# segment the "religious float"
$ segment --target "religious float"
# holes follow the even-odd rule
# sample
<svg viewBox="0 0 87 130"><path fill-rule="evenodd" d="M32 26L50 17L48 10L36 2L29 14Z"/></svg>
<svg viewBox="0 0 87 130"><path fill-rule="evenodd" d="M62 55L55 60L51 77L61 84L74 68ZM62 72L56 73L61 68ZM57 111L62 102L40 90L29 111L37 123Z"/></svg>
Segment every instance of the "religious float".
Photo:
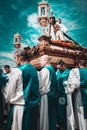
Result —
<svg viewBox="0 0 87 130"><path fill-rule="evenodd" d="M24 48L27 52L29 56L29 60L32 65L33 65L38 69L40 69L40 64L39 62L42 55L49 55L51 58L51 63L56 69L56 62L61 59L65 61L68 67L72 68L78 66L79 59L80 60L87 60L87 48L85 48L80 45L71 38L64 32L62 32L65 39L57 38L52 38L53 36L51 35L53 35L51 31L54 31L54 36L58 30L56 32L54 27L58 28L55 26L57 22L56 21L52 11L50 11L50 17L49 14L49 8L50 8L48 3L43 0L39 3L38 4L38 22L42 28L43 34L38 38L39 42L37 45L32 48L31 48L28 46ZM21 37L18 33L14 35L14 45L16 48L20 48L20 43Z"/></svg>

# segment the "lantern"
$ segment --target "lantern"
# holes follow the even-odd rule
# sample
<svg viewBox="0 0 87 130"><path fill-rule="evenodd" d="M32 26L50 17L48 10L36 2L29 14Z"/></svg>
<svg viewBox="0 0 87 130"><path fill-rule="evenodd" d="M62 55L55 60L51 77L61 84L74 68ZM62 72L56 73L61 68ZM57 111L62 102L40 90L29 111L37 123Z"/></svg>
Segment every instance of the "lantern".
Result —
<svg viewBox="0 0 87 130"><path fill-rule="evenodd" d="M16 49L17 47L17 49L21 47L21 35L18 33L17 32L14 36L14 45Z"/></svg>

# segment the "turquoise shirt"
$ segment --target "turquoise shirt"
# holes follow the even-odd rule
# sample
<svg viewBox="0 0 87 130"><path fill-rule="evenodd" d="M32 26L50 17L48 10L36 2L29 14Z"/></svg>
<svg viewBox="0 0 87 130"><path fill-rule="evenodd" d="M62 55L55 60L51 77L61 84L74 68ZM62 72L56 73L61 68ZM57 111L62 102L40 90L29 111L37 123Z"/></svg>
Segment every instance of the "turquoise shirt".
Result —
<svg viewBox="0 0 87 130"><path fill-rule="evenodd" d="M57 78L57 85L59 93L60 93L63 94L61 93L65 94L64 84L63 86L64 81L67 81L68 79L69 74L70 70L68 69L64 70L66 71L60 72L60 70L57 70L56 74Z"/></svg>
<svg viewBox="0 0 87 130"><path fill-rule="evenodd" d="M38 105L38 104L40 101L41 95L40 97L39 88L39 82L37 72L38 71L34 68L36 67L34 67L30 64L26 64L19 66L19 68L22 72L23 82L23 89L25 104L25 106L33 106Z"/></svg>
<svg viewBox="0 0 87 130"><path fill-rule="evenodd" d="M82 98L82 102L84 111L84 116L87 120L87 68L79 68L80 76L80 89Z"/></svg>
<svg viewBox="0 0 87 130"><path fill-rule="evenodd" d="M48 100L48 109L49 123L49 130L56 130L56 112L57 98L57 93L56 95L57 91L57 87L56 74L54 68L50 65L44 67L47 68L50 73L50 79L51 83L50 86L50 90L47 94Z"/></svg>
<svg viewBox="0 0 87 130"><path fill-rule="evenodd" d="M66 111L67 107L67 95L66 95L64 87L66 86L62 85L65 83L63 82L68 80L69 73L70 71L71 70L67 69L66 70L62 72L59 70L58 69L56 73L57 81L58 94L57 103L57 122L60 127L65 130L67 130L67 109Z"/></svg>
<svg viewBox="0 0 87 130"><path fill-rule="evenodd" d="M44 67L47 68L49 70L50 74L50 80L51 82L50 87L50 91L54 91L56 94L57 90L57 85L56 74L54 68L50 65Z"/></svg>
<svg viewBox="0 0 87 130"><path fill-rule="evenodd" d="M6 78L8 77L6 77L1 74L0 75L0 130L3 125L4 119L4 115L3 102L4 101L3 98L2 91L1 91L3 86L6 84L7 80Z"/></svg>
<svg viewBox="0 0 87 130"><path fill-rule="evenodd" d="M57 79L57 83L58 95L58 104L63 105L67 104L67 100L65 91L64 87L66 86L63 85L65 80L66 82L68 79L69 74L70 70L71 69L66 69L65 71L61 72L59 71L61 70L57 70L56 75Z"/></svg>

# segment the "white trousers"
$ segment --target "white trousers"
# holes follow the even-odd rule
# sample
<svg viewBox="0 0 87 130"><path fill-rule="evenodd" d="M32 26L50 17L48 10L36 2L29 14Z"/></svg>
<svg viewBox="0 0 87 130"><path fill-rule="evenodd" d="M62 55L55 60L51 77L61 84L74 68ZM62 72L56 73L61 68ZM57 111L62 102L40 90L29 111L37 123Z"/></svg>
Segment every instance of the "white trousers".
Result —
<svg viewBox="0 0 87 130"><path fill-rule="evenodd" d="M76 100L75 105L75 111L77 112L74 112L78 115L76 115L78 119L78 124L79 130L87 130L86 119L84 119L84 110L82 104L82 100L80 91L79 90L76 94L75 99Z"/></svg>
<svg viewBox="0 0 87 130"><path fill-rule="evenodd" d="M22 130L22 125L23 111L24 107L23 106L19 106L15 105L14 108L13 119L12 126L11 130Z"/></svg>
<svg viewBox="0 0 87 130"><path fill-rule="evenodd" d="M43 94L45 95L42 95L41 99L40 108L40 130L49 130L49 123L48 110L48 103L47 94Z"/></svg>
<svg viewBox="0 0 87 130"><path fill-rule="evenodd" d="M67 105L68 103L67 108L67 130L75 130L75 121L73 108L72 101L72 94L68 93L70 94L67 94Z"/></svg>

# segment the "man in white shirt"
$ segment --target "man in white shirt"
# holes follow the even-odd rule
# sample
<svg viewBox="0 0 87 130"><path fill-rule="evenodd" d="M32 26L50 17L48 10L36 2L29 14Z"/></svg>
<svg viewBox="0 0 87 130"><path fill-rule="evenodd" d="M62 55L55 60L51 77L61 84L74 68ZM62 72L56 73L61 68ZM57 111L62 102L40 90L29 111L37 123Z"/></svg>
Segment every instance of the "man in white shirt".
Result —
<svg viewBox="0 0 87 130"><path fill-rule="evenodd" d="M54 68L50 65L50 57L47 55L43 55L40 60L41 66L42 67L43 67L41 71L39 73L39 88L41 95L40 110L40 130L56 130L56 92L57 88L56 75Z"/></svg>
<svg viewBox="0 0 87 130"><path fill-rule="evenodd" d="M78 124L79 130L87 130L87 126L86 122L87 118L87 68L85 68L85 61L83 60L84 61L79 61L79 68L75 68L71 70L69 75L68 82L68 86L66 87L67 93L73 93L74 97L74 109L76 120L75 124L77 121L76 128Z"/></svg>
<svg viewBox="0 0 87 130"><path fill-rule="evenodd" d="M17 65L17 67L13 69L8 77L8 81L4 89L4 94L5 100L6 102L10 102L11 106L10 107L10 111L8 117L6 128L6 130L35 130L37 129L38 113L38 104L40 101L39 84L38 78L37 71L31 64L28 63L29 59L28 55L26 51L21 49L18 49L14 54L15 61Z"/></svg>

